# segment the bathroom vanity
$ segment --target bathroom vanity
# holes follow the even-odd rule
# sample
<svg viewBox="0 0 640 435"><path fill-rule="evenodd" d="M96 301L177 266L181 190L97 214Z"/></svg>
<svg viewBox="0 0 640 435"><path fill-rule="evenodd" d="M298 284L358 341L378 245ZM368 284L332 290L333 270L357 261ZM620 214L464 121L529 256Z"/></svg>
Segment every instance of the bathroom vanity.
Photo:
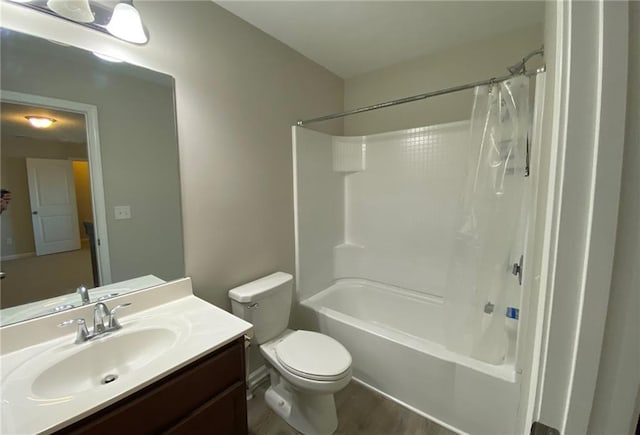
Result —
<svg viewBox="0 0 640 435"><path fill-rule="evenodd" d="M78 422L60 430L56 434L112 434L114 428L124 428L128 433L143 434L159 433L174 434L218 433L223 434L247 434L246 399L244 373L244 339L240 338L220 349L207 355L184 368L163 378L142 390Z"/></svg>
<svg viewBox="0 0 640 435"><path fill-rule="evenodd" d="M92 339L75 332L77 322L65 328L58 327L61 323L83 319L87 322L98 312L98 304L90 304L59 313L0 328L1 348L0 364L3 399L1 405L0 433L28 433L93 434L121 432L141 434L152 433L188 434L201 433L247 434L245 370L245 340L252 332L252 325L194 296L190 279L182 279L104 301L112 311L119 305L131 304L118 312L120 328L104 332ZM90 338L97 328L88 327Z"/></svg>

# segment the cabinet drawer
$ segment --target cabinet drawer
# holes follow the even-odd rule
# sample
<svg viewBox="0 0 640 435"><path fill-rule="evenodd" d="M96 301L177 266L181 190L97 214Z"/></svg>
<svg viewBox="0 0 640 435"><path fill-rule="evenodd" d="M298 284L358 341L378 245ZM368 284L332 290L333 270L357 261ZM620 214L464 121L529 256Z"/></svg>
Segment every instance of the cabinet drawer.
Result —
<svg viewBox="0 0 640 435"><path fill-rule="evenodd" d="M238 383L215 398L207 402L184 419L166 432L166 435L188 435L203 434L246 435L248 432L247 420L246 393L244 384Z"/></svg>
<svg viewBox="0 0 640 435"><path fill-rule="evenodd" d="M244 354L243 339L239 339L219 350L189 365L134 394L58 432L62 434L112 434L116 432L147 434L163 432L180 421L207 402L238 382L244 387Z"/></svg>

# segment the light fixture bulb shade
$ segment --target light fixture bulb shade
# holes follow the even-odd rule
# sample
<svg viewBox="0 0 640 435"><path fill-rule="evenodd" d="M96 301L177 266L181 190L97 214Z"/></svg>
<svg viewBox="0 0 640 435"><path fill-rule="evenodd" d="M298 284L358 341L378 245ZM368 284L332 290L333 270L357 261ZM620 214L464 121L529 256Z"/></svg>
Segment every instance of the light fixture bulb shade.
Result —
<svg viewBox="0 0 640 435"><path fill-rule="evenodd" d="M25 116L25 117L30 123L33 127L38 128L47 128L51 126L56 120L53 118L37 116Z"/></svg>
<svg viewBox="0 0 640 435"><path fill-rule="evenodd" d="M88 0L47 0L47 7L62 17L78 22L85 23L92 23L95 19L89 5Z"/></svg>
<svg viewBox="0 0 640 435"><path fill-rule="evenodd" d="M131 4L120 2L115 7L111 19L106 28L111 34L126 41L139 44L143 44L147 42L148 38L142 23L140 15L136 8Z"/></svg>

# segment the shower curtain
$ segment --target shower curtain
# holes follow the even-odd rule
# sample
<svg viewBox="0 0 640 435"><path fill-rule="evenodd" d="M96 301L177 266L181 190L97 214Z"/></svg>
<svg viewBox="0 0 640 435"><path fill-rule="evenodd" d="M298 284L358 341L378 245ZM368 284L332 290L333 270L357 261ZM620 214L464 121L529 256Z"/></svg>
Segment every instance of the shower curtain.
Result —
<svg viewBox="0 0 640 435"><path fill-rule="evenodd" d="M445 300L445 343L450 350L493 364L501 364L506 356L507 342L505 326L507 292L517 286L517 279L511 274L512 264L522 252L513 252L524 193L529 115L529 79L523 75L500 83L476 88L472 114L465 186L462 195L462 211L447 276L447 296Z"/></svg>

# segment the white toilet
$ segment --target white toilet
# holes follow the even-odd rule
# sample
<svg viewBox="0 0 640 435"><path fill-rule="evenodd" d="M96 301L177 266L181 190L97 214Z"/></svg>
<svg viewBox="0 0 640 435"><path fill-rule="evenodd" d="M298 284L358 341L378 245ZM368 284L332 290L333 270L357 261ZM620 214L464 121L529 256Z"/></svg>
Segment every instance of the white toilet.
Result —
<svg viewBox="0 0 640 435"><path fill-rule="evenodd" d="M260 345L261 352L267 362L271 381L271 385L265 394L265 400L271 408L294 428L306 435L327 435L335 432L338 422L333 394L346 386L351 381L351 356L344 346L329 336L315 332L301 330L297 331L287 329L289 319L292 295L292 275L280 271L233 289L229 291L233 313L254 325L254 338L252 342Z"/></svg>

